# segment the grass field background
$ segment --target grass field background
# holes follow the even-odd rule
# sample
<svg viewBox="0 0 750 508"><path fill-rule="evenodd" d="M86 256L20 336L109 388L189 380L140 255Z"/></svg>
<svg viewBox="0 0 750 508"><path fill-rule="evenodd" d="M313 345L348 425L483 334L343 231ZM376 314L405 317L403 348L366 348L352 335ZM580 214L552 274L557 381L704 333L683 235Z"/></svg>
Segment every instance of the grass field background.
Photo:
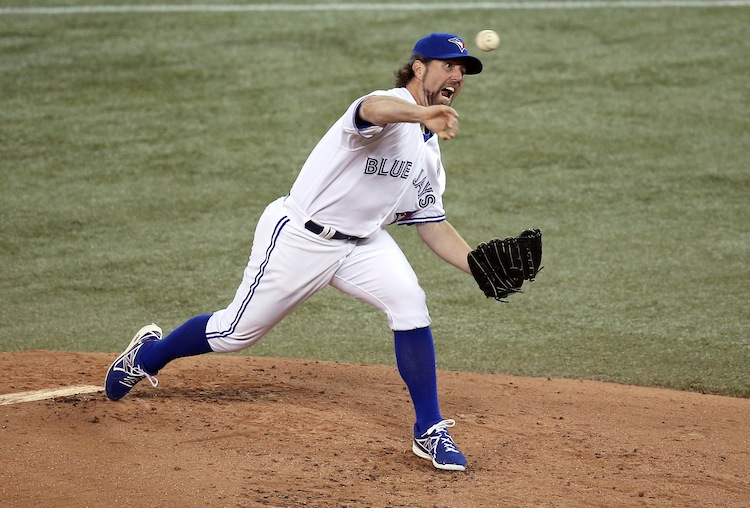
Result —
<svg viewBox="0 0 750 508"><path fill-rule="evenodd" d="M233 297L249 252L255 222L268 201L286 193L315 142L355 98L374 89L392 87L392 71L405 60L416 39L432 31L456 32L471 43L478 29L493 28L502 35L501 48L481 56L486 71L469 78L455 105L461 116L459 137L442 145L449 186L444 197L450 220L471 244L533 226L544 230L544 272L526 291L502 305L484 298L470 278L439 261L409 228L390 228L412 262L428 295L440 368L537 376L586 378L750 397L750 87L749 7L438 10L427 7L419 11L353 11L36 14L0 14L0 348L119 352L139 326L154 320L168 331L191 316L221 308ZM242 354L393 364L392 336L379 312L327 289L297 310L263 341ZM96 5L71 1L4 2L4 7Z"/></svg>

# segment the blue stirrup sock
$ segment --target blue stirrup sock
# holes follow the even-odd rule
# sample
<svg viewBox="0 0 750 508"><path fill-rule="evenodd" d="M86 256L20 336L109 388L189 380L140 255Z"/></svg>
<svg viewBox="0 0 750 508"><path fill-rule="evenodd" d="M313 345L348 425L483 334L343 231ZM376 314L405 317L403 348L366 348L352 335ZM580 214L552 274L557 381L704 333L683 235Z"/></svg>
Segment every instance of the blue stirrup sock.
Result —
<svg viewBox="0 0 750 508"><path fill-rule="evenodd" d="M433 425L442 420L438 399L435 349L430 326L407 331L394 331L396 360L399 373L407 386L413 402L416 415L415 434L420 435Z"/></svg>
<svg viewBox="0 0 750 508"><path fill-rule="evenodd" d="M203 354L211 352L211 348L206 337L206 326L211 314L204 314L189 319L161 340L152 342L148 342L144 344L138 354L144 369L150 374L155 374L171 361L178 358Z"/></svg>

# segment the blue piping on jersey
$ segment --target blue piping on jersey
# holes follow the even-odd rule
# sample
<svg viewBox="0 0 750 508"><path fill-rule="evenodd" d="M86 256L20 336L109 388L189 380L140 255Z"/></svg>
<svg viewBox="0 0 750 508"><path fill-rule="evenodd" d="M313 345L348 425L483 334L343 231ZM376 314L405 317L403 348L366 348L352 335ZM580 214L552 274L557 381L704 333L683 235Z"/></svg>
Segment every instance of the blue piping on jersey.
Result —
<svg viewBox="0 0 750 508"><path fill-rule="evenodd" d="M271 254L275 247L279 236L284 227L291 219L285 216L280 219L275 228L272 235L272 239L266 252L264 260L261 264L258 272L255 277L253 282L237 314L234 318L228 330L206 334L207 339L224 338L234 333L241 318L253 297L254 293L260 282L263 276L270 259Z"/></svg>
<svg viewBox="0 0 750 508"><path fill-rule="evenodd" d="M446 216L441 214L440 216L413 218L411 218L406 220L396 221L396 225L415 225L433 222L441 222L446 220Z"/></svg>
<svg viewBox="0 0 750 508"><path fill-rule="evenodd" d="M362 100L357 106L355 112L355 116L354 123L356 128L361 131L362 130L375 126L375 125L363 119L360 114L360 109L364 100Z"/></svg>

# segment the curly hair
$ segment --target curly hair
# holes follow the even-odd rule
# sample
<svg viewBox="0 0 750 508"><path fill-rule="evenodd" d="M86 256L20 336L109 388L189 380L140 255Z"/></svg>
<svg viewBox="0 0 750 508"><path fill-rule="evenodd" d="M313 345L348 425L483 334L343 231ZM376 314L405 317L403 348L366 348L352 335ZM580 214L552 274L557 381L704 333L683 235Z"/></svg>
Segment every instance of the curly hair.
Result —
<svg viewBox="0 0 750 508"><path fill-rule="evenodd" d="M405 87L415 75L413 69L413 63L416 61L422 61L426 66L432 59L421 56L417 54L413 54L409 61L403 65L394 72L395 78L395 88Z"/></svg>

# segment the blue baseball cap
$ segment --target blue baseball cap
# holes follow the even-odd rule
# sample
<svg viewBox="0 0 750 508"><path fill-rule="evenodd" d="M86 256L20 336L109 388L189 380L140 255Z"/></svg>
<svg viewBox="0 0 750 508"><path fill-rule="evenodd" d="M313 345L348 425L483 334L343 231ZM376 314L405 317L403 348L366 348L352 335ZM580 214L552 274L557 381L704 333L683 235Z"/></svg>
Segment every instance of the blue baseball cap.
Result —
<svg viewBox="0 0 750 508"><path fill-rule="evenodd" d="M466 74L477 74L481 72L483 68L481 61L477 58L469 55L467 47L464 41L459 37L453 34L445 33L433 33L417 41L412 51L412 55L418 55L428 58L442 60L460 60L465 66L466 70Z"/></svg>

